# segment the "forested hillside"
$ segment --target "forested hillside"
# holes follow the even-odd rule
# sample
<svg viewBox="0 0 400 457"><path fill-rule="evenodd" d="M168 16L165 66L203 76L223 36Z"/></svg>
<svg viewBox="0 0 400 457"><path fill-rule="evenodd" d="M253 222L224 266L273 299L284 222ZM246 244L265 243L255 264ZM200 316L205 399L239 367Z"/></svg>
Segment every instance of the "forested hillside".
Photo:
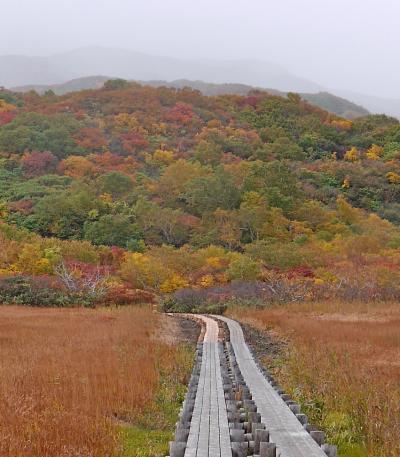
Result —
<svg viewBox="0 0 400 457"><path fill-rule="evenodd" d="M104 88L65 95L0 92L0 275L0 297L3 302L50 304L94 303L99 300L125 302L148 299L157 294L192 288L192 299L223 300L241 296L285 301L329 297L375 299L400 297L399 280L400 250L400 123L386 116L370 116L351 121L338 118L301 100L295 93L283 98L255 91L244 97L232 95L205 97L196 91L155 88L117 80L107 82Z"/></svg>

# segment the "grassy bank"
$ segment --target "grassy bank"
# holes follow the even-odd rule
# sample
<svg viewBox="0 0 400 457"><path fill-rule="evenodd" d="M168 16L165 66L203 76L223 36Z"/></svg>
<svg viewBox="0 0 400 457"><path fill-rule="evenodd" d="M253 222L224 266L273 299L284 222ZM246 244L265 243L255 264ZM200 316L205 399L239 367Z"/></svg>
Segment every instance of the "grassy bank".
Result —
<svg viewBox="0 0 400 457"><path fill-rule="evenodd" d="M326 431L328 440L338 445L340 457L399 457L400 450L400 305L390 303L371 305L360 303L347 304L338 302L307 305L292 305L284 307L265 309L236 309L231 311L231 316L267 332L275 338L287 340L287 349L277 357L265 357L264 362L268 365L284 388L300 403L312 422Z"/></svg>

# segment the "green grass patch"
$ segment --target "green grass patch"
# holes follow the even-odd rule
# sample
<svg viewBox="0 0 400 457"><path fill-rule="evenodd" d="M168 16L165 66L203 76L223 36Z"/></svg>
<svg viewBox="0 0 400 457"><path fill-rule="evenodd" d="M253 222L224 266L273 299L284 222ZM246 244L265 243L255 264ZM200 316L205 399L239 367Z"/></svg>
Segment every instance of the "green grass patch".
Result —
<svg viewBox="0 0 400 457"><path fill-rule="evenodd" d="M121 457L163 457L169 453L169 442L173 439L175 424L178 419L179 410L184 400L187 389L187 384L193 365L195 349L193 345L182 345L179 352L179 356L173 369L169 371L160 371L160 380L156 395L153 403L149 405L133 426L125 426L121 427L120 439L122 443L122 448Z"/></svg>
<svg viewBox="0 0 400 457"><path fill-rule="evenodd" d="M123 427L121 430L121 437L123 444L123 451L120 457L163 457L167 455L169 451L169 441L171 441L173 437L173 432L164 430L154 430L138 427Z"/></svg>
<svg viewBox="0 0 400 457"><path fill-rule="evenodd" d="M368 453L367 449L363 446L359 444L343 444L338 446L338 455L341 457L368 457Z"/></svg>

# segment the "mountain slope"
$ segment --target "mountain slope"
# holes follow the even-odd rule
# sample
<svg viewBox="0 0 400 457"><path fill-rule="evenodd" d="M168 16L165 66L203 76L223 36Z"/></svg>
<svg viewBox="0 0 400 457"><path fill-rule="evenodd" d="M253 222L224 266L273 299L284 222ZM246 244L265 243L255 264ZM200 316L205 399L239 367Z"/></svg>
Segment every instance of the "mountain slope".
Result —
<svg viewBox="0 0 400 457"><path fill-rule="evenodd" d="M302 99L303 99L314 105L333 113L349 119L365 116L370 114L368 110L363 107L344 98L339 97L328 92L321 92L314 94L301 94Z"/></svg>

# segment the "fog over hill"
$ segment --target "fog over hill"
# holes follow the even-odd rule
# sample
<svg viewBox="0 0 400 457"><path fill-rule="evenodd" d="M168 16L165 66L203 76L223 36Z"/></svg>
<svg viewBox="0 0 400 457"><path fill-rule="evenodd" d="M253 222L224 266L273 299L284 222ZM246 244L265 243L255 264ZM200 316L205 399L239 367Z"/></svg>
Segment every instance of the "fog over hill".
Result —
<svg viewBox="0 0 400 457"><path fill-rule="evenodd" d="M76 78L95 75L109 75L127 79L144 80L168 80L185 79L209 81L215 83L241 83L264 87L270 87L285 91L314 92L322 89L318 84L290 73L282 67L273 63L254 60L232 60L228 61L206 60L184 60L167 57L153 56L128 50L99 47L88 47L47 57L6 56L0 57L0 85L7 87L19 86L31 84L55 84Z"/></svg>
<svg viewBox="0 0 400 457"><path fill-rule="evenodd" d="M346 117L353 117L354 108L358 114L363 107L373 113L383 113L400 117L400 100L392 100L335 89L327 89L315 82L294 74L277 64L258 60L214 60L208 59L187 60L149 55L128 50L102 47L87 47L46 57L10 56L0 56L0 85L8 88L45 90L50 86L57 93L64 93L69 91L99 87L111 76L130 80L159 82L174 81L181 87L180 80L190 81L190 86L196 88L207 94L212 96L211 84L225 85L226 93L238 93L246 91L246 86L285 92L291 91L309 95L302 97L313 103L338 114L346 116L346 110L351 113ZM326 100L326 92L348 99L356 104L346 109L331 109L338 101L331 98ZM207 82L209 93L197 84L204 84L203 81ZM216 93L221 93L221 87L216 87ZM70 81L65 88L65 81ZM92 75L108 75L94 77ZM318 95L322 91L325 95ZM366 114L365 110L361 113Z"/></svg>

